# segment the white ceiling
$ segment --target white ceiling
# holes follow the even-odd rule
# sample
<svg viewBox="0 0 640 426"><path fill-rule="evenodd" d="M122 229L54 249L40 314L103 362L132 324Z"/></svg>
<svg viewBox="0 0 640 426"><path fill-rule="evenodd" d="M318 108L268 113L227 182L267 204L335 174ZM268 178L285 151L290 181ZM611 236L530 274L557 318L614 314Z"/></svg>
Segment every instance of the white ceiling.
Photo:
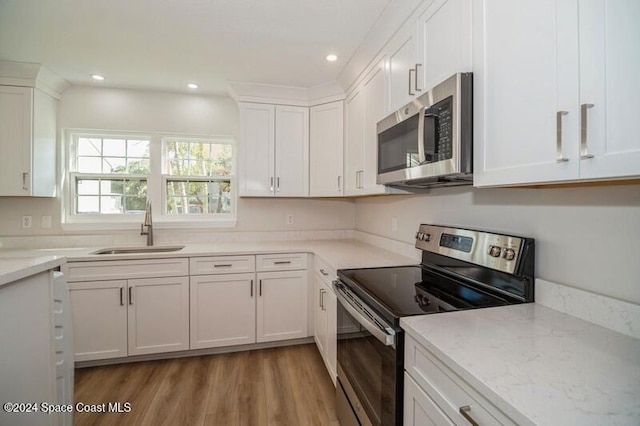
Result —
<svg viewBox="0 0 640 426"><path fill-rule="evenodd" d="M0 59L41 63L71 83L180 91L186 91L187 82L198 82L201 93L224 94L229 80L309 87L335 80L366 35L391 0L0 0ZM105 83L95 83L90 77L93 72L107 76ZM337 62L329 63L324 59L328 53L335 53L339 58Z"/></svg>

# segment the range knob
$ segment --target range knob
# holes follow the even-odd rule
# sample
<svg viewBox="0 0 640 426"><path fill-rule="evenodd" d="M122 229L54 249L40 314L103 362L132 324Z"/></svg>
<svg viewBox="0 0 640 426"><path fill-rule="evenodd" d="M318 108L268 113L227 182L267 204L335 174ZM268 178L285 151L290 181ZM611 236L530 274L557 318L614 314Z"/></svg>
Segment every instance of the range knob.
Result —
<svg viewBox="0 0 640 426"><path fill-rule="evenodd" d="M503 258L509 261L513 260L515 257L515 252L513 249L505 248L503 251Z"/></svg>
<svg viewBox="0 0 640 426"><path fill-rule="evenodd" d="M492 257L496 257L494 258L500 257L500 255L502 251L501 247L492 245L492 246L489 247L488 254Z"/></svg>
<svg viewBox="0 0 640 426"><path fill-rule="evenodd" d="M422 237L421 238L422 240L427 242L431 241L431 234L427 233L423 233Z"/></svg>

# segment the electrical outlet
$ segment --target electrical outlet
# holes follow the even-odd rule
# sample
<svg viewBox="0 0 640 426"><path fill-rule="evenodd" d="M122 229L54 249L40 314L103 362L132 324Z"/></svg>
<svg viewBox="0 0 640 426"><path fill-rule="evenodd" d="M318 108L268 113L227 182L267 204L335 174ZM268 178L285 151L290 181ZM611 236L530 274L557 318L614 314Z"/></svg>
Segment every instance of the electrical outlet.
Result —
<svg viewBox="0 0 640 426"><path fill-rule="evenodd" d="M397 217L392 217L391 220L391 231L393 232L397 232L398 228L398 221Z"/></svg>
<svg viewBox="0 0 640 426"><path fill-rule="evenodd" d="M26 229L31 228L32 228L32 216L23 216L22 219L22 228Z"/></svg>
<svg viewBox="0 0 640 426"><path fill-rule="evenodd" d="M286 216L286 221L287 225L293 225L294 223L294 215L290 213L289 212Z"/></svg>
<svg viewBox="0 0 640 426"><path fill-rule="evenodd" d="M41 221L41 227L44 229L51 228L52 224L52 220L51 216L42 216Z"/></svg>

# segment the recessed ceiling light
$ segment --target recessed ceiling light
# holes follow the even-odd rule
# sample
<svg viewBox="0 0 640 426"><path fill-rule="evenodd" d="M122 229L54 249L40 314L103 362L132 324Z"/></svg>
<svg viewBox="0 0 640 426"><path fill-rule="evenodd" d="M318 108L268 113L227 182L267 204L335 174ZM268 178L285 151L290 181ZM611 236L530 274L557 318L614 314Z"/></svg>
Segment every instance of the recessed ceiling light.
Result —
<svg viewBox="0 0 640 426"><path fill-rule="evenodd" d="M105 77L101 75L96 74L92 74L91 76L94 80L101 81L105 80Z"/></svg>
<svg viewBox="0 0 640 426"><path fill-rule="evenodd" d="M187 84L188 88L193 89L197 89L199 87L198 84L194 83L189 83Z"/></svg>
<svg viewBox="0 0 640 426"><path fill-rule="evenodd" d="M332 54L329 54L331 55L326 56L326 60L330 62L333 62L337 60L338 59L336 55Z"/></svg>

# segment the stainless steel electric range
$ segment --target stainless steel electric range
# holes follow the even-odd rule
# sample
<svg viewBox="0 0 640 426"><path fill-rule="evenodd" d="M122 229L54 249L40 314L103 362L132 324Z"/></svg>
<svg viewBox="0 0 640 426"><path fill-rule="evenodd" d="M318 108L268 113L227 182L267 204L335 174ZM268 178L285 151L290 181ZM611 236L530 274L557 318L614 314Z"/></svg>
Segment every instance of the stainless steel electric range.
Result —
<svg viewBox="0 0 640 426"><path fill-rule="evenodd" d="M507 305L534 301L534 239L458 228L422 224L416 235L416 248L422 250L422 261L420 265L338 270L338 279L334 284L338 300L338 369L337 402L338 416L342 425L402 425L404 334L398 323L401 317Z"/></svg>

